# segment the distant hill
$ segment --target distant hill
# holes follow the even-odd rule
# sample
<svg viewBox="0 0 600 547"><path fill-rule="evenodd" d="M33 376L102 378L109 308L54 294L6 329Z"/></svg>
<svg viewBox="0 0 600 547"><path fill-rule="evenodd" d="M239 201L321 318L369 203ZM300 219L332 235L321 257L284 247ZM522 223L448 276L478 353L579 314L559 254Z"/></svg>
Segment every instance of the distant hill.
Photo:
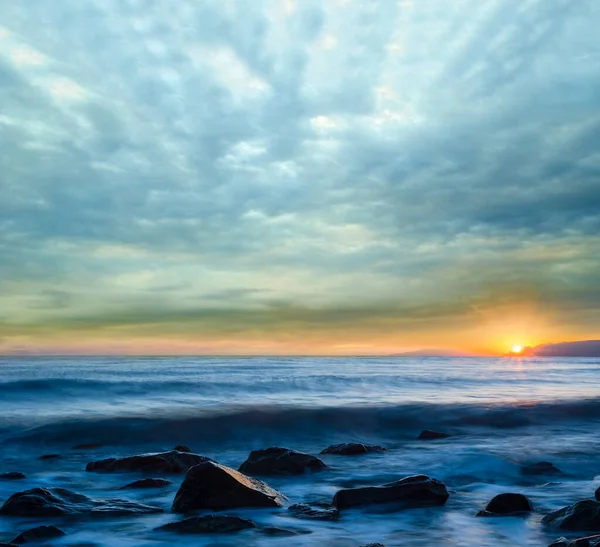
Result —
<svg viewBox="0 0 600 547"><path fill-rule="evenodd" d="M589 340L583 341L566 342L554 344L545 344L534 347L527 347L522 350L522 355L527 356L550 357L600 357L600 340Z"/></svg>
<svg viewBox="0 0 600 547"><path fill-rule="evenodd" d="M454 350L438 349L422 349L419 350L401 353L393 354L393 356L409 357L419 357L417 356L426 357L461 357L474 356L466 352L462 352Z"/></svg>

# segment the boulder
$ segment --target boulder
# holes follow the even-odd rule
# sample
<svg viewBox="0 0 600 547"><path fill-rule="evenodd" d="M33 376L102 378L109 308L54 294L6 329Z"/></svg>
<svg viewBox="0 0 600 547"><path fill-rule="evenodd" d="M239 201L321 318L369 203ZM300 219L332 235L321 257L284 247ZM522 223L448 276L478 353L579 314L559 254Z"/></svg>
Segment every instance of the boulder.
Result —
<svg viewBox="0 0 600 547"><path fill-rule="evenodd" d="M61 537L66 535L63 531L56 527L51 525L52 526L39 526L26 531L20 534L10 542L14 544L22 544L30 542L41 541Z"/></svg>
<svg viewBox="0 0 600 547"><path fill-rule="evenodd" d="M205 515L201 516L191 517L180 521L172 522L156 528L156 530L161 531L173 532L181 534L200 534L223 533L229 533L251 528L256 528L256 524L250 520L234 516L218 515Z"/></svg>
<svg viewBox="0 0 600 547"><path fill-rule="evenodd" d="M339 455L347 456L367 454L370 453L381 453L386 452L386 449L377 445L370 445L359 443L342 443L344 444L333 445L321 451L320 454Z"/></svg>
<svg viewBox="0 0 600 547"><path fill-rule="evenodd" d="M91 450L99 448L103 446L102 444L98 443L86 443L82 444L79 444L72 447L72 449L77 450Z"/></svg>
<svg viewBox="0 0 600 547"><path fill-rule="evenodd" d="M380 486L344 489L337 492L334 497L333 503L338 509L375 504L390 503L398 504L405 508L442 505L446 503L449 495L444 484L436 479L432 479L423 474L404 478L394 482Z"/></svg>
<svg viewBox="0 0 600 547"><path fill-rule="evenodd" d="M120 458L110 458L88 463L86 467L86 471L95 472L111 472L115 473L124 472L163 473L173 474L186 473L191 467L211 460L206 457L190 453L175 451L160 453L153 453Z"/></svg>
<svg viewBox="0 0 600 547"><path fill-rule="evenodd" d="M533 507L530 501L525 495L518 493L504 493L497 495L489 501L484 510L478 511L477 516L519 516L533 511Z"/></svg>
<svg viewBox="0 0 600 547"><path fill-rule="evenodd" d="M7 480L14 480L25 479L26 477L27 476L22 473L18 472L6 472L8 473L4 473L0 474L0 479Z"/></svg>
<svg viewBox="0 0 600 547"><path fill-rule="evenodd" d="M451 437L451 435L444 433L426 429L421 432L418 437L419 440L430 440L443 439Z"/></svg>
<svg viewBox="0 0 600 547"><path fill-rule="evenodd" d="M578 502L573 505L564 507L543 517L542 522L552 527L567 530L572 530L595 531L600 530L600 502L590 499Z"/></svg>
<svg viewBox="0 0 600 547"><path fill-rule="evenodd" d="M13 494L0 509L0 514L9 516L28 517L54 517L66 515L92 514L123 515L158 513L164 512L160 508L120 499L96 500L76 492L61 488L35 488Z"/></svg>
<svg viewBox="0 0 600 547"><path fill-rule="evenodd" d="M211 461L209 461L193 467L189 470L174 499L172 510L177 513L183 513L198 509L221 510L242 507L282 507L287 499L279 492L273 489L263 482L249 477L239 472Z"/></svg>
<svg viewBox="0 0 600 547"><path fill-rule="evenodd" d="M192 453L192 450L188 447L185 445L177 445L173 450L181 452Z"/></svg>
<svg viewBox="0 0 600 547"><path fill-rule="evenodd" d="M561 470L556 467L550 462L545 461L541 461L536 463L523 465L521 468L521 473L528 476L547 475L558 475L562 473Z"/></svg>
<svg viewBox="0 0 600 547"><path fill-rule="evenodd" d="M334 521L340 519L340 514L337 508L319 509L314 508L307 504L296 504L289 507L288 509L295 518L311 520L321 520Z"/></svg>
<svg viewBox="0 0 600 547"><path fill-rule="evenodd" d="M158 478L149 478L145 479L141 479L128 484L120 488L120 490L129 489L135 489L158 488L163 488L168 486L172 484L172 482L164 479Z"/></svg>
<svg viewBox="0 0 600 547"><path fill-rule="evenodd" d="M285 448L275 447L267 448L267 449L252 451L247 459L239 468L240 472L252 475L299 475L309 471L319 471L326 468L326 464L317 457Z"/></svg>

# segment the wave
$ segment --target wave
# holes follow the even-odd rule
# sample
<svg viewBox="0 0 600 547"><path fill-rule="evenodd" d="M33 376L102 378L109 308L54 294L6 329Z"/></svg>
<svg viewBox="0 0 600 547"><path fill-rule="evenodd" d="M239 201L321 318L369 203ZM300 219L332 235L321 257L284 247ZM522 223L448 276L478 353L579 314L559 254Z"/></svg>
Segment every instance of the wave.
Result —
<svg viewBox="0 0 600 547"><path fill-rule="evenodd" d="M216 444L257 439L267 442L282 442L288 439L311 438L372 438L401 439L414 438L419 431L426 428L441 429L459 434L468 430L517 428L532 426L557 425L564 426L566 422L587 422L600 420L600 398L594 399L505 404L444 404L414 403L395 406L349 407L293 407L280 405L207 408L200 410L183 412L179 410L161 414L127 414L102 418L60 420L31 428L15 427L4 431L5 442L83 443L88 442L131 444L176 441L193 438L208 444Z"/></svg>

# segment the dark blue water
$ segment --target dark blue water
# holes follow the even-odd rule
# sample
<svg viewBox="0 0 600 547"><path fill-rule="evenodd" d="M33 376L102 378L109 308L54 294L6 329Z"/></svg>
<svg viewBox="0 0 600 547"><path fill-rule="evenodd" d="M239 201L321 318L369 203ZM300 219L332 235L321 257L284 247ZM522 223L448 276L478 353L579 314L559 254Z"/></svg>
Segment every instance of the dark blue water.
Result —
<svg viewBox="0 0 600 547"><path fill-rule="evenodd" d="M412 510L390 514L351 510L338 523L293 520L285 510L233 511L261 523L305 529L310 534L288 538L266 537L251 531L231 536L207 536L170 539L151 531L158 524L176 519L171 515L90 521L78 520L60 524L68 534L57 545L139 546L190 545L356 546L377 540L387 545L545 545L557 535L544 529L539 522L543 513L591 495L600 482L600 359L365 358L73 358L6 358L0 360L0 471L23 471L29 478L19 482L0 481L0 502L16 491L35 486L62 486L96 497L128 497L169 508L179 481L166 490L114 492L133 478L128 476L88 474L83 471L88 460L168 449L181 442L201 454L237 468L251 450L278 444L315 454L330 444L351 441L374 442L388 447L388 453L354 458L324 457L333 470L300 478L280 478L267 480L295 502L331 498L338 488L350 485L383 484L410 474L424 473L444 481L452 494L444 508ZM528 518L479 519L473 515L494 494L506 491L522 491L532 498L536 511ZM548 459L565 472L559 479L527 478L520 473L521 464ZM40 521L0 518L0 542ZM432 443L415 440L423 428L440 429L454 434L452 438ZM88 453L71 449L74 444L97 442L104 446ZM61 459L40 462L37 458L44 453L61 453Z"/></svg>

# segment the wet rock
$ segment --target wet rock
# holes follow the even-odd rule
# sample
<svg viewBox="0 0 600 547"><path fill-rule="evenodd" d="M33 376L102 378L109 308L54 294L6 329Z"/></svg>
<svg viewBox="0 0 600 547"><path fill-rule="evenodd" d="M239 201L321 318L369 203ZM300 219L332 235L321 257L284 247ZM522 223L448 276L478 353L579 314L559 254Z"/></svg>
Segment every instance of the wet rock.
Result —
<svg viewBox="0 0 600 547"><path fill-rule="evenodd" d="M261 532L267 535L273 536L286 537L312 533L308 530L288 529L283 529L276 527L268 526L260 529Z"/></svg>
<svg viewBox="0 0 600 547"><path fill-rule="evenodd" d="M14 544L22 544L30 542L41 541L61 537L66 535L63 531L56 527L51 525L52 526L39 526L26 531L20 534L10 542Z"/></svg>
<svg viewBox="0 0 600 547"><path fill-rule="evenodd" d="M18 472L8 472L6 473L0 474L0 479L7 480L14 480L25 479L26 475L22 473Z"/></svg>
<svg viewBox="0 0 600 547"><path fill-rule="evenodd" d="M164 479L156 478L149 478L145 479L141 479L128 484L120 488L120 490L129 489L135 489L158 488L163 488L168 486L172 484L172 482Z"/></svg>
<svg viewBox="0 0 600 547"><path fill-rule="evenodd" d="M35 488L13 494L0 509L0 514L9 516L28 517L51 517L67 515L90 514L123 515L158 513L164 512L160 508L120 499L97 500L67 489L57 488Z"/></svg>
<svg viewBox="0 0 600 547"><path fill-rule="evenodd" d="M530 501L525 495L518 493L503 493L496 496L489 501L484 510L478 511L477 516L519 516L533 511L533 507Z"/></svg>
<svg viewBox="0 0 600 547"><path fill-rule="evenodd" d="M600 501L600 487L596 489L595 494L595 499L598 501Z"/></svg>
<svg viewBox="0 0 600 547"><path fill-rule="evenodd" d="M564 537L561 537L553 541L548 547L569 547L570 542L571 541Z"/></svg>
<svg viewBox="0 0 600 547"><path fill-rule="evenodd" d="M197 517L191 517L180 521L169 523L155 529L161 531L173 532L181 534L200 534L223 533L229 533L251 528L256 528L256 524L250 520L234 516L218 515L205 515Z"/></svg>
<svg viewBox="0 0 600 547"><path fill-rule="evenodd" d="M595 535L593 536L585 537L572 540L562 537L554 541L549 547L600 547L600 535Z"/></svg>
<svg viewBox="0 0 600 547"><path fill-rule="evenodd" d="M177 513L183 513L198 509L221 510L242 507L280 507L284 505L286 498L279 492L273 489L263 482L249 477L239 472L211 461L193 467L189 470L174 499L172 510Z"/></svg>
<svg viewBox="0 0 600 547"><path fill-rule="evenodd" d="M321 451L320 454L339 455L358 455L372 453L381 453L386 452L386 448L376 445L368 445L360 443L342 443L344 444L333 445Z"/></svg>
<svg viewBox="0 0 600 547"><path fill-rule="evenodd" d="M370 544L365 544L360 547L384 547L386 546L380 543L368 543Z"/></svg>
<svg viewBox="0 0 600 547"><path fill-rule="evenodd" d="M432 479L424 475L417 475L404 478L398 481L381 486L344 489L337 492L334 497L333 503L338 509L375 504L390 503L398 504L405 508L442 505L446 503L449 495L444 484L436 479Z"/></svg>
<svg viewBox="0 0 600 547"><path fill-rule="evenodd" d="M60 454L46 454L39 457L39 460L50 460L62 458Z"/></svg>
<svg viewBox="0 0 600 547"><path fill-rule="evenodd" d="M192 453L192 450L188 447L185 445L177 445L173 450L180 452Z"/></svg>
<svg viewBox="0 0 600 547"><path fill-rule="evenodd" d="M309 471L319 471L326 468L326 464L317 457L285 448L275 447L267 448L267 449L252 451L247 459L239 468L240 472L252 475L299 475Z"/></svg>
<svg viewBox="0 0 600 547"><path fill-rule="evenodd" d="M553 512L543 517L542 522L553 527L566 530L574 530L593 531L600 530L600 502L591 499L581 501Z"/></svg>
<svg viewBox="0 0 600 547"><path fill-rule="evenodd" d="M418 437L419 440L428 440L445 439L451 437L451 435L444 433L426 429L421 432Z"/></svg>
<svg viewBox="0 0 600 547"><path fill-rule="evenodd" d="M11 543L1 543L0 541L0 547L19 547L15 544Z"/></svg>
<svg viewBox="0 0 600 547"><path fill-rule="evenodd" d="M289 507L288 509L295 518L311 520L321 520L334 521L340 519L340 514L337 508L319 509L314 508L307 504L296 504Z"/></svg>
<svg viewBox="0 0 600 547"><path fill-rule="evenodd" d="M103 446L102 444L96 443L86 443L82 444L79 444L72 447L72 449L77 450L91 450L99 448Z"/></svg>
<svg viewBox="0 0 600 547"><path fill-rule="evenodd" d="M557 475L562 473L561 470L556 467L550 462L544 461L535 463L521 466L521 473L528 476L547 475Z"/></svg>
<svg viewBox="0 0 600 547"><path fill-rule="evenodd" d="M190 453L175 451L146 454L120 458L110 458L88 463L85 471L96 472L135 472L158 473L172 473L174 474L187 472L191 467L211 460L203 456Z"/></svg>

